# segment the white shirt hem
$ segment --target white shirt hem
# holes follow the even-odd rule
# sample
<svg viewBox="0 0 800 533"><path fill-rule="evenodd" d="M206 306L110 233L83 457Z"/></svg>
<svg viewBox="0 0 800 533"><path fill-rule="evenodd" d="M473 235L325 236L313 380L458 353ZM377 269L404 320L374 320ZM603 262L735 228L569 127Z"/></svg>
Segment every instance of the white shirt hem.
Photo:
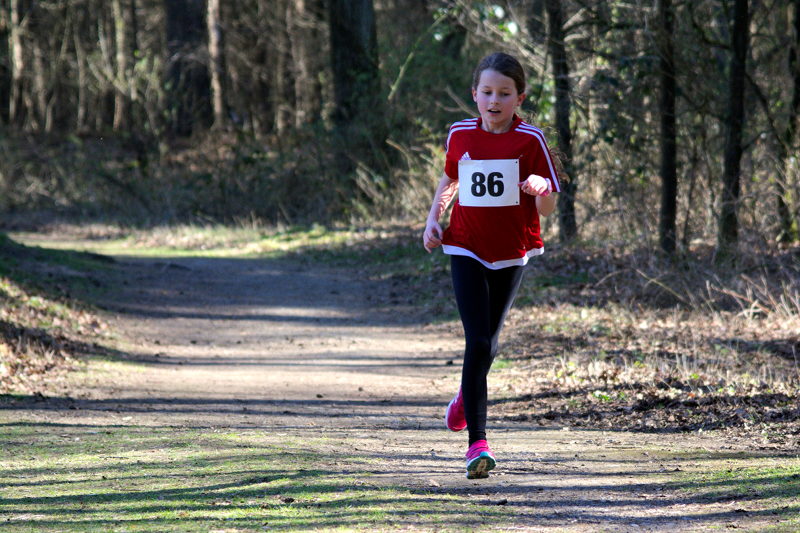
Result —
<svg viewBox="0 0 800 533"><path fill-rule="evenodd" d="M528 251L524 256L519 258L492 262L485 261L469 250L457 246L449 245L442 245L443 252L448 255L458 255L470 257L476 260L488 269L497 270L513 266L523 266L527 264L530 257L538 256L544 253L544 248L534 249Z"/></svg>

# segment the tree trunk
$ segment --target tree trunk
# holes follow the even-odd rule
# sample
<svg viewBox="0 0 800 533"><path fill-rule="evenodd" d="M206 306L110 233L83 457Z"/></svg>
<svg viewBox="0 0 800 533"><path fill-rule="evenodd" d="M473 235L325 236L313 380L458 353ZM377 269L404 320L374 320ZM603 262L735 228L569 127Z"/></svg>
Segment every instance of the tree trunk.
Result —
<svg viewBox="0 0 800 533"><path fill-rule="evenodd" d="M32 60L29 67L31 71L32 82L30 91L24 94L26 106L29 110L29 116L32 129L39 131L48 131L47 112L49 92L45 62L45 51L42 47L42 32L35 4L28 13L28 31L30 35L30 46L32 53Z"/></svg>
<svg viewBox="0 0 800 533"><path fill-rule="evenodd" d="M114 23L116 55L115 98L114 106L113 129L119 130L129 127L129 73L128 58L129 50L127 36L127 27L122 4L122 0L112 0L111 4Z"/></svg>
<svg viewBox="0 0 800 533"><path fill-rule="evenodd" d="M778 241L784 243L797 241L800 230L800 214L797 213L793 216L788 199L790 195L787 189L790 173L794 172L791 163L791 156L796 153L795 148L797 139L798 123L800 115L800 0L793 0L794 14L793 24L794 28L794 38L789 53L788 65L791 79L792 95L788 118L783 138L779 144L780 150L779 156L783 166L783 175L778 177L775 181L776 186L777 208L779 220L779 228Z"/></svg>
<svg viewBox="0 0 800 533"><path fill-rule="evenodd" d="M75 128L78 133L84 133L87 127L88 113L88 96L87 92L88 82L88 78L87 55L84 49L79 32L74 32L73 39L76 56L77 72L78 76L77 80L78 98L76 112L76 124Z"/></svg>
<svg viewBox="0 0 800 533"><path fill-rule="evenodd" d="M547 37L547 31L545 15L545 1L541 0L531 0L528 4L528 11L526 19L526 24L528 32L532 40L536 43L543 43Z"/></svg>
<svg viewBox="0 0 800 533"><path fill-rule="evenodd" d="M443 37L439 45L443 56L457 62L462 61L462 52L467 39L468 32L466 27L460 22L457 16L449 16L444 25L448 30Z"/></svg>
<svg viewBox="0 0 800 533"><path fill-rule="evenodd" d="M210 83L206 61L202 58L203 52L203 39L206 34L205 13L203 0L165 0L167 44L168 59L167 76L168 100L171 117L169 130L173 135L189 136L199 125L205 127L211 124L212 115L210 97Z"/></svg>
<svg viewBox="0 0 800 533"><path fill-rule="evenodd" d="M10 13L6 8L5 4L0 4L0 38L0 123L7 123L9 118L8 107L10 99L11 75L10 67L11 63L10 48Z"/></svg>
<svg viewBox="0 0 800 533"><path fill-rule="evenodd" d="M548 17L548 45L552 62L552 70L555 83L556 110L556 126L558 133L558 144L563 160L563 168L566 175L558 201L560 237L562 241L568 241L574 239L577 235L577 226L575 209L576 179L572 162L572 135L570 123L571 107L569 77L570 73L564 41L564 14L561 0L545 0L545 6Z"/></svg>
<svg viewBox="0 0 800 533"><path fill-rule="evenodd" d="M275 89L273 96L275 104L275 130L282 134L294 125L294 117L296 109L294 75L295 75L293 51L290 39L291 25L292 0L282 0L276 3L277 14L282 22L277 28L273 37L275 43L274 50L275 58L273 72L273 81Z"/></svg>
<svg viewBox="0 0 800 533"><path fill-rule="evenodd" d="M224 77L225 71L223 30L220 13L220 0L208 0L207 13L209 59L209 69L211 77L211 85L214 126L218 128L225 127L227 120Z"/></svg>
<svg viewBox="0 0 800 533"><path fill-rule="evenodd" d="M378 105L380 88L378 64L377 41L374 10L372 0L329 0L332 65L334 79L335 121L340 125L347 125L361 116L361 110L370 115L378 111L373 106Z"/></svg>
<svg viewBox="0 0 800 533"><path fill-rule="evenodd" d="M667 254L672 255L676 250L677 174L676 118L675 116L676 84L673 43L672 38L674 14L671 0L660 0L658 5L659 27L658 45L660 60L661 96L660 100L661 144L661 161L660 165L661 187L661 200L659 234L660 247Z"/></svg>
<svg viewBox="0 0 800 533"><path fill-rule="evenodd" d="M28 8L26 0L11 0L10 19L10 34L11 78L9 100L9 123L19 126L24 124L26 114L24 105L25 81L24 73L27 67L22 38L24 30L23 25L27 20L26 15Z"/></svg>
<svg viewBox="0 0 800 533"><path fill-rule="evenodd" d="M383 120L383 102L380 96L380 86L375 16L372 0L329 0L330 35L335 107L333 117L340 137L343 141L339 159L342 163L341 172L348 173L353 169L356 159L369 165L383 161L385 140L387 136Z"/></svg>
<svg viewBox="0 0 800 533"><path fill-rule="evenodd" d="M139 38L138 13L136 0L129 0L129 17L131 29L131 47L130 47L134 54L139 50Z"/></svg>
<svg viewBox="0 0 800 533"><path fill-rule="evenodd" d="M749 42L749 11L748 0L735 0L732 39L732 55L730 65L727 135L724 158L723 183L718 230L718 256L721 262L730 259L735 252L738 242L738 205L740 194L740 167L743 150L742 141L745 114L744 101L746 66L746 59Z"/></svg>
<svg viewBox="0 0 800 533"><path fill-rule="evenodd" d="M294 100L295 104L294 127L299 128L318 119L322 108L321 87L318 74L322 66L319 60L320 40L320 26L322 22L322 12L324 8L320 0L290 0L287 11L287 23L288 37L292 52L293 62Z"/></svg>

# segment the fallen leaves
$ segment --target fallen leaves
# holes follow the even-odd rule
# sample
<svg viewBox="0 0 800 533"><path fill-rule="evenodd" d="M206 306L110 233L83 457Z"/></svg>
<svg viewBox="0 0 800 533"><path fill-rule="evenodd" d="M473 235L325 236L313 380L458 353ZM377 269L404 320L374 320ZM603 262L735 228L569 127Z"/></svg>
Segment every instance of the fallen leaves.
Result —
<svg viewBox="0 0 800 533"><path fill-rule="evenodd" d="M6 277L0 277L0 358L0 393L12 392L26 394L40 394L49 382L75 367L77 363L76 355L95 351L90 341L107 331L107 326L89 311L70 304L68 300L30 294L25 288Z"/></svg>
<svg viewBox="0 0 800 533"><path fill-rule="evenodd" d="M800 438L800 307L796 306L800 281L800 267L788 257L759 257L763 264L741 268L771 272L769 283L762 277L715 270L709 262L695 258L694 262L672 265L641 253L571 249L561 249L532 267L520 293L521 304L509 315L504 333L505 341L500 357L516 361L511 369L493 371L493 379L505 396L491 411L511 420L527 420L544 425L568 425L608 429L660 432L724 429L769 445L794 446ZM745 299L758 299L761 313L744 313ZM588 280L560 274L567 265L572 272L588 272ZM707 291L706 283L735 287L735 291Z"/></svg>

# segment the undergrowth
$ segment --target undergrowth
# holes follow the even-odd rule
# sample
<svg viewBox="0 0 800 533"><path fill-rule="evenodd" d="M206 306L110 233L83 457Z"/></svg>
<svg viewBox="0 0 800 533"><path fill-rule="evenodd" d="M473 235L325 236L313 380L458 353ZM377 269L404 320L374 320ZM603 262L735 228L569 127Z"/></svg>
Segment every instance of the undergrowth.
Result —
<svg viewBox="0 0 800 533"><path fill-rule="evenodd" d="M647 250L577 244L569 246L550 246L546 254L530 262L514 309L507 319L500 358L512 362L494 370L493 384L502 391L495 414L543 423L650 431L689 431L726 429L757 437L767 444L792 445L800 439L800 251L797 247L752 254L724 267L717 265L710 247L697 247L677 260L669 260ZM91 241L96 251L137 255L218 255L281 258L350 270L353 275L385 280L433 324L440 324L444 334L461 335L452 300L446 257L438 251L426 255L420 244L421 226L402 223L333 228L323 226L266 228L254 223L237 229L221 226L181 226L152 230L132 230L110 226L55 228ZM59 261L85 259L93 256L67 256ZM4 298L10 300L14 291L7 289Z"/></svg>
<svg viewBox="0 0 800 533"><path fill-rule="evenodd" d="M42 394L56 380L78 364L79 357L96 351L98 347L93 341L108 334L107 325L85 304L75 296L75 291L85 292L99 283L91 271L107 268L108 260L95 255L41 249L24 246L0 234L0 393Z"/></svg>
<svg viewBox="0 0 800 533"><path fill-rule="evenodd" d="M383 148L384 160L370 161L345 150L337 136L323 133L316 126L279 136L254 137L249 134L218 131L163 147L160 151L146 150L124 136L88 137L9 136L0 140L0 213L22 213L22 230L33 212L59 213L72 219L95 220L101 218L125 225L149 227L193 222L238 225L254 221L266 225L326 223L331 224L403 216L420 211L428 202L443 165L442 140L423 135L413 141L396 139ZM351 170L341 171L343 165Z"/></svg>
<svg viewBox="0 0 800 533"><path fill-rule="evenodd" d="M501 379L506 392L501 410L506 416L552 424L652 431L688 431L735 428L773 444L795 445L800 437L800 299L800 250L796 249L743 258L738 265L716 266L712 256L703 248L678 261L668 261L649 252L566 248L552 250L546 258L531 265L516 310L509 316L504 357L514 359L519 363Z"/></svg>

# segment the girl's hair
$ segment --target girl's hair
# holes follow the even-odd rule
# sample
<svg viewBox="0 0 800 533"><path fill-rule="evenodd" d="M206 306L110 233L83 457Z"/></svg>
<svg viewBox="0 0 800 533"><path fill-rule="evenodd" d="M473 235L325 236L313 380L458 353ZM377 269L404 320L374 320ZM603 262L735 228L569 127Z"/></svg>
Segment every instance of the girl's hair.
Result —
<svg viewBox="0 0 800 533"><path fill-rule="evenodd" d="M518 94L524 94L526 89L525 74L523 68L517 59L510 55L501 52L497 52L484 57L478 64L473 74L473 81L472 88L476 90L483 71L488 69L493 70L505 76L510 78L514 81Z"/></svg>

